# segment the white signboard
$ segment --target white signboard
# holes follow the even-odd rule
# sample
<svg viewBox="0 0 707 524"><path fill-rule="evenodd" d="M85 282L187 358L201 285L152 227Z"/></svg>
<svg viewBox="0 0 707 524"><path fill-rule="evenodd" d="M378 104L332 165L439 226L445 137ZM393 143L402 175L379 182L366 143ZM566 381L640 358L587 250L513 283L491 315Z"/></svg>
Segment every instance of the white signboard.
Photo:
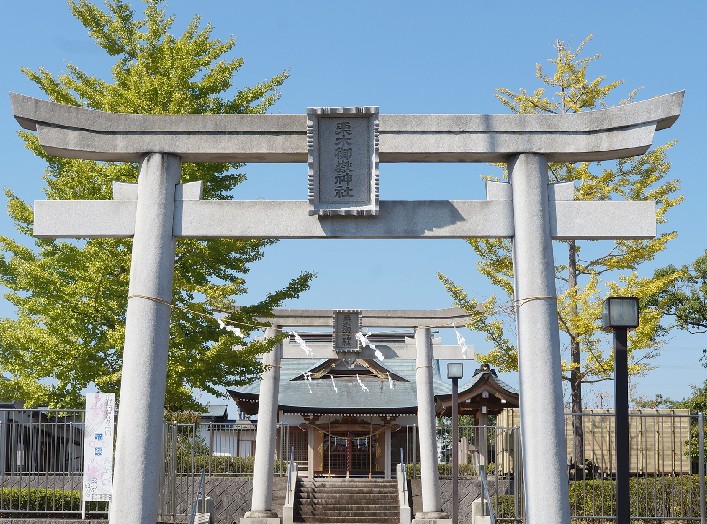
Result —
<svg viewBox="0 0 707 524"><path fill-rule="evenodd" d="M115 406L115 393L88 393L86 399L84 446L83 501L111 501Z"/></svg>

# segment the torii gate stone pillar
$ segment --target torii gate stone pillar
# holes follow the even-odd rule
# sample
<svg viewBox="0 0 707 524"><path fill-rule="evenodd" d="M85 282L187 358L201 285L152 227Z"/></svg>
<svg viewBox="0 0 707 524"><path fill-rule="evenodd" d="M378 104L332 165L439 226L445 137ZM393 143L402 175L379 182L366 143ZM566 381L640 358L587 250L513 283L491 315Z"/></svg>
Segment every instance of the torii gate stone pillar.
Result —
<svg viewBox="0 0 707 524"><path fill-rule="evenodd" d="M276 443L279 383L280 379L280 365L283 349L279 342L271 351L264 356L263 364L269 367L263 372L260 390L255 454L254 463L253 489L251 510L245 514L245 519L259 519L259 522L267 522L271 519L279 519L272 509L272 494L274 463ZM266 337L274 337L277 333L276 328L269 328L266 332Z"/></svg>
<svg viewBox="0 0 707 524"><path fill-rule="evenodd" d="M118 426L124 428L117 433L113 493L152 492L160 484L162 471L155 467L155 457L163 458L164 402L156 399L164 399L169 345L169 331L172 294L175 250L175 239L171 233L174 211L174 193L181 174L181 165L176 155L153 153L142 158L138 187L138 196L133 244L126 323L121 390L121 403L123 407L118 413ZM135 497L130 504L110 504L110 522L130 521L141 522L142 515L149 515L152 523L156 518L156 506L151 498ZM163 302L141 298L154 297ZM118 512L128 517L119 517ZM144 399L155 399L150 403Z"/></svg>
<svg viewBox="0 0 707 524"><path fill-rule="evenodd" d="M415 332L415 339L417 348L416 369L416 378L418 409L418 423L421 468L422 512L417 514L415 520L446 520L451 523L447 514L441 511L442 506L439 485L439 474L437 468L436 418L434 402L432 363L433 355L430 329L426 327L418 327Z"/></svg>
<svg viewBox="0 0 707 524"><path fill-rule="evenodd" d="M515 234L513 244L515 302L518 340L523 342L523 350L519 352L520 411L527 413L521 424L524 466L535 472L544 471L548 478L566 478L568 474L565 458L566 441L561 376L560 346L555 283L554 263L548 206L547 161L543 155L523 154L512 158L508 165L513 193ZM534 502L530 505L536 515L541 512L561 516L560 522L570 522L568 481L549 490L537 481L526 486L526 499ZM543 432L543 439L537 439L538 432Z"/></svg>
<svg viewBox="0 0 707 524"><path fill-rule="evenodd" d="M313 108L305 115L131 115L108 113L46 102L12 93L13 115L24 128L37 131L39 143L49 155L117 162L143 162L138 185L116 184L112 201L36 201L34 236L49 238L133 237L144 259L133 254L120 407L120 414L145 418L128 423L122 415L117 428L116 467L110 524L155 524L162 457L160 440L169 313L175 237L208 238L513 238L521 386L520 390L527 524L570 524L559 353L551 239L595 239L650 238L656 235L654 202L574 202L572 184L548 185L546 163L592 161L622 158L644 153L650 147L655 131L670 127L680 115L683 92L604 110L562 115L379 115L377 107ZM378 201L378 162L507 162L512 183L487 184L487 201ZM199 183L177 185L180 162L309 162L309 201L203 201Z"/></svg>

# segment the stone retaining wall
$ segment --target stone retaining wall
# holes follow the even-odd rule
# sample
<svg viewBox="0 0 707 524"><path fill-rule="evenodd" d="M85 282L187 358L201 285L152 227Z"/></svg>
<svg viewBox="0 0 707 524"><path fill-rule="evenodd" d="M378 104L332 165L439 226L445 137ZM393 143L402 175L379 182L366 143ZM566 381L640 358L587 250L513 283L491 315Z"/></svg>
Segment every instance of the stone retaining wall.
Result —
<svg viewBox="0 0 707 524"><path fill-rule="evenodd" d="M51 519L41 519L19 518L0 518L0 523L3 524L106 524L108 520L94 520L88 519L84 520L78 519L65 520Z"/></svg>
<svg viewBox="0 0 707 524"><path fill-rule="evenodd" d="M215 524L231 524L238 521L250 508L252 496L252 477L206 477L205 482L205 496L213 498L214 505ZM194 501L193 481L189 478L178 478L176 483L175 498L176 517L174 521L180 523L189 521L185 516L190 514ZM287 484L285 477L274 477L273 482L273 493L272 498L273 510L280 515L284 504ZM168 509L163 514L163 519L167 521L172 522Z"/></svg>
<svg viewBox="0 0 707 524"><path fill-rule="evenodd" d="M252 493L252 477L206 477L205 482L205 493L215 501L215 524L232 524L238 521L250 508ZM459 480L460 507L459 512L460 524L471 524L471 502L480 496L481 489L479 480ZM182 516L177 515L176 522L186 522L194 500L186 500L192 492L192 480L188 478L177 479L175 494L175 502L177 510ZM0 518L0 524L106 524L105 520L94 519L82 521L78 518L68 520L52 519ZM280 515L284 504L287 484L285 477L274 477L273 482L273 509ZM451 513L451 497L452 485L451 480L441 479L440 486L443 511ZM421 510L421 480L410 480L410 486L413 514ZM69 477L51 477L42 483L33 480L31 485L37 487L60 487L64 482L73 487L75 479ZM493 496L496 488L502 494L512 493L512 482L507 481L490 482L490 487ZM165 521L172 522L168 515L163 515ZM22 486L28 485L26 479Z"/></svg>
<svg viewBox="0 0 707 524"><path fill-rule="evenodd" d="M460 524L471 524L471 510L472 502L481 496L481 484L479 480L459 480L459 520ZM440 479L440 489L442 505L442 510L451 515L452 482L451 479ZM413 519L416 512L422 511L421 480L410 480L411 486ZM507 480L500 480L489 483L489 488L492 496L496 495L496 490L501 494L512 494L512 482Z"/></svg>

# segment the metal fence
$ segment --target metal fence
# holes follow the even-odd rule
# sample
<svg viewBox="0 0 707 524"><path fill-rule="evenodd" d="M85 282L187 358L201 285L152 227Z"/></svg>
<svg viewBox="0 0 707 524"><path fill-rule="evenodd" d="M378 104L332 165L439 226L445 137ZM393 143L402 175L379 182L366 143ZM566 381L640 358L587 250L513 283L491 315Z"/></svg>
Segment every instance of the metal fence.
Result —
<svg viewBox="0 0 707 524"><path fill-rule="evenodd" d="M80 514L83 464L83 440L84 410L14 409L2 409L0 413L0 515ZM105 513L105 505L92 504L91 508L94 512Z"/></svg>
<svg viewBox="0 0 707 524"><path fill-rule="evenodd" d="M705 421L702 415L651 413L629 414L630 480L631 518L649 518L655 521L705 522ZM613 445L615 437L615 419L612 412L567 415L566 419L571 510L574 516L590 519L612 518L616 511L615 485L616 471L616 459Z"/></svg>
<svg viewBox="0 0 707 524"><path fill-rule="evenodd" d="M79 514L83 466L83 410L0 410L0 515ZM640 413L630 415L631 469L631 518L705 523L705 421L703 416ZM196 494L197 479L203 470L207 477L250 477L253 471L256 427L248 422L222 424L166 424L164 433L165 471L161 493L161 513L166 520L178 521L180 516L187 514ZM614 420L612 413L588 413L567 416L569 490L572 515L588 520L611 519L615 512ZM459 428L460 474L462 479L478 480L478 463L486 463L494 508L499 521L522 522L524 505L521 436L518 426L496 427L463 426ZM274 475L285 475L289 450L293 450L300 470L306 470L309 456L307 431L295 426L279 425ZM418 479L420 474L418 433L416 426L403 426L391 434L392 468L401 460L397 450L402 449L409 479ZM440 477L444 480L451 476L451 427L440 423L437 433ZM583 457L576 458L579 434L584 438ZM92 506L93 511L105 513L105 507ZM573 422L581 420L581 433ZM375 445L382 446L385 439L378 439Z"/></svg>
<svg viewBox="0 0 707 524"><path fill-rule="evenodd" d="M705 492L705 455L707 451L704 415L645 413L632 413L629 418L631 518L638 520L705 523L707 519ZM614 415L607 410L601 413L567 414L566 420L568 471L571 512L573 517L588 520L613 520L616 512L615 481L616 475L614 445L615 434ZM522 522L523 508L522 469L520 427L478 427L460 428L460 471L473 475L478 456L485 457L492 485L493 503L500 521ZM449 427L438 428L438 446L440 450L440 477L445 476L451 442Z"/></svg>
<svg viewBox="0 0 707 524"><path fill-rule="evenodd" d="M160 518L165 521L179 522L181 517L187 516L197 495L198 478L203 473L208 477L251 477L253 473L255 452L256 428L254 424L245 421L238 423L211 423L189 424L166 423L164 434L165 466L160 502ZM275 467L273 473L277 476L286 476L288 456L292 447L300 450L295 459L306 465L307 455L306 442L306 433L297 427L278 425ZM301 454L302 442L304 442L304 455Z"/></svg>

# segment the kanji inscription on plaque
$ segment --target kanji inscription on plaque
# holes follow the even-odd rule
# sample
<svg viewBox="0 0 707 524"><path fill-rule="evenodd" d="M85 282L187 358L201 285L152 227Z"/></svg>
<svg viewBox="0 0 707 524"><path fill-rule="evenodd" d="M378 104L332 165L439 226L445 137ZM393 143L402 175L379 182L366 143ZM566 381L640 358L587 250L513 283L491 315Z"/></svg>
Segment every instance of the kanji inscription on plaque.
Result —
<svg viewBox="0 0 707 524"><path fill-rule="evenodd" d="M375 215L378 211L378 107L322 107L320 108L308 108L308 154L310 215Z"/></svg>
<svg viewBox="0 0 707 524"><path fill-rule="evenodd" d="M333 315L334 349L338 351L350 352L359 350L356 338L356 333L360 331L361 319L361 310L334 310Z"/></svg>

